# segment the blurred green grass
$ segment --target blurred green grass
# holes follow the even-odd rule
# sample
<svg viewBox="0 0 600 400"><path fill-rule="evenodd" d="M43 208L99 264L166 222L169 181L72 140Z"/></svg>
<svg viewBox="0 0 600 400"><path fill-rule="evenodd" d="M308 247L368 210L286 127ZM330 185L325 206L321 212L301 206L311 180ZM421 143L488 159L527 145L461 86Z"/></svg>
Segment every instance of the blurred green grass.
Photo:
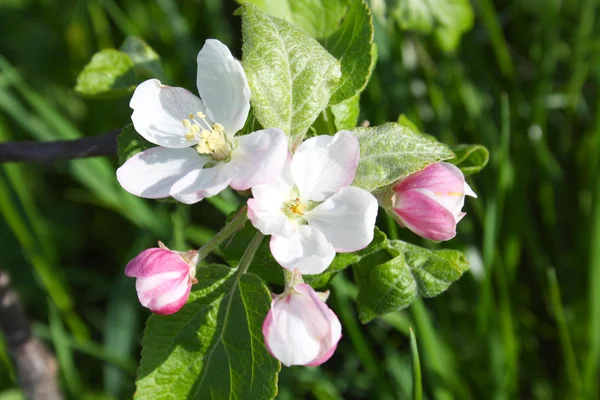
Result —
<svg viewBox="0 0 600 400"><path fill-rule="evenodd" d="M450 144L479 142L491 150L489 167L469 180L480 198L466 201L467 217L460 223L458 237L446 245L467 251L473 270L438 298L417 302L408 309L361 326L354 310L356 291L350 270L333 280L330 302L344 324L344 337L333 359L320 368L285 368L280 377L280 399L382 399L411 398L413 391L409 326L414 330L418 344L424 398L438 399L503 398L559 399L598 398L600 346L600 112L600 42L597 0L473 0L475 23L453 55L439 51L431 37L403 31L387 14L396 1L372 0L379 59L374 75L361 99L361 118L374 125L397 119L403 112L423 130ZM73 398L131 398L145 311L137 304L133 281L123 277L124 264L137 252L159 239L177 248L204 243L222 224L226 214L239 200L231 193L182 211L172 203L144 201L125 194L114 180L115 157L37 164L0 165L0 267L8 269L34 323L35 332L53 347L60 363L62 387ZM113 101L84 100L72 91L77 74L97 49L118 46L127 34L140 35L161 55L168 82L191 88L195 87L195 57L205 38L219 38L241 57L239 19L231 14L237 5L231 0L82 1L0 0L0 140L51 140L96 135L129 123L128 99ZM12 392L16 385L4 353L0 359L0 397ZM389 236L420 242L415 236L380 219Z"/></svg>

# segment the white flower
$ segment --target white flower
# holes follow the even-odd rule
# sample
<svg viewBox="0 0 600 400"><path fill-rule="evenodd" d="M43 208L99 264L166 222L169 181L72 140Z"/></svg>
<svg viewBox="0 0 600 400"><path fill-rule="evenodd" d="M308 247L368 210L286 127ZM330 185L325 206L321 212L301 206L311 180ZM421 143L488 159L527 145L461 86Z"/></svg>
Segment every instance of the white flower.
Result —
<svg viewBox="0 0 600 400"><path fill-rule="evenodd" d="M354 252L367 246L372 240L378 204L374 196L360 188L349 186L354 178L360 154L358 139L350 131L340 131L334 136L318 136L304 141L284 166L281 176L267 184L254 186L252 190L254 198L248 201L248 214L252 224L264 234L272 235L270 243L271 252L279 264L290 270L297 269L303 274L319 274L329 266L337 252Z"/></svg>
<svg viewBox="0 0 600 400"><path fill-rule="evenodd" d="M340 322L335 314L309 285L302 283L273 298L270 310L263 323L262 330L266 346L269 352L286 366L297 365L318 366L328 360L333 354L342 335Z"/></svg>
<svg viewBox="0 0 600 400"><path fill-rule="evenodd" d="M198 65L197 86L201 99L182 88L165 86L155 79L147 80L137 87L129 105L134 110L131 118L137 133L158 146L142 152L132 157L117 170L117 179L124 189L135 195L147 198L162 198L171 196L181 202L190 204L217 194L229 185L236 190L245 190L255 185L268 182L277 174L285 161L287 150L287 138L280 129L266 129L239 137L233 136L244 126L249 110L250 92L244 71L239 61L235 60L227 47L217 40L208 39L198 55L197 60Z"/></svg>

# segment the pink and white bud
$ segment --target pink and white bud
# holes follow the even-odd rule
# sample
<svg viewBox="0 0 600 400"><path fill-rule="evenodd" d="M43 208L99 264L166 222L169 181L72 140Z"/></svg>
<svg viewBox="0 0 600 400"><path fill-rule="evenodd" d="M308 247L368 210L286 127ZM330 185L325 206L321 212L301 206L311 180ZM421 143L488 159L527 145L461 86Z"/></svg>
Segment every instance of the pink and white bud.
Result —
<svg viewBox="0 0 600 400"><path fill-rule="evenodd" d="M125 270L127 276L136 278L136 289L140 303L154 313L166 315L174 313L181 309L188 299L192 284L197 282L195 275L195 266L197 262L197 251L180 252L169 250L159 242L160 248L152 248L144 250L128 263Z"/></svg>
<svg viewBox="0 0 600 400"><path fill-rule="evenodd" d="M424 169L410 175L393 186L392 214L399 223L418 235L431 240L440 241L452 239L456 234L456 224L466 215L461 210L464 204L465 195L477 197L465 180L463 173L454 165L443 161L429 165Z"/></svg>
<svg viewBox="0 0 600 400"><path fill-rule="evenodd" d="M321 296L308 285L302 283L294 286L281 295L275 297L272 302L270 310L263 324L262 330L267 348L271 354L286 366L296 365L317 366L328 360L333 354L341 337L341 325L336 315L325 303Z"/></svg>

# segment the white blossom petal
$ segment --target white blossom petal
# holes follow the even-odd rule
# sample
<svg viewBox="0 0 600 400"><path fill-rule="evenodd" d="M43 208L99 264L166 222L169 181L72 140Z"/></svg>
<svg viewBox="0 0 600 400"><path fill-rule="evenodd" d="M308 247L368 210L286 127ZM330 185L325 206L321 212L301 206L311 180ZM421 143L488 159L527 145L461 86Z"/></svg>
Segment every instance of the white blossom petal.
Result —
<svg viewBox="0 0 600 400"><path fill-rule="evenodd" d="M228 48L218 40L208 38L199 53L197 59L198 66L197 85L199 93L206 107L206 113L213 121L221 124L228 135L232 136L244 126L250 107L250 91L244 71L240 62L234 58Z"/></svg>
<svg viewBox="0 0 600 400"><path fill-rule="evenodd" d="M287 237L293 234L296 229L296 225L282 212L281 208L264 208L261 203L254 198L248 199L248 216L253 226L263 233L265 235L274 235Z"/></svg>
<svg viewBox="0 0 600 400"><path fill-rule="evenodd" d="M194 170L189 173L173 185L171 189L170 195L177 200L186 204L192 204L197 202L206 197L214 196L223 190L228 186L236 172L236 168L228 163L218 163L213 167Z"/></svg>
<svg viewBox="0 0 600 400"><path fill-rule="evenodd" d="M316 318L320 323L319 310L315 310L310 298L302 295L289 295L291 297L274 300L272 307L263 325L263 334L269 351L286 366L307 364L318 357L322 346L319 336L313 333L315 323L311 323L311 318ZM321 336L327 335L327 326L323 323L320 330Z"/></svg>
<svg viewBox="0 0 600 400"><path fill-rule="evenodd" d="M191 148L179 149L174 149L159 147L155 147L137 154L127 160L117 171L117 179L123 188L130 193L145 198L162 198L170 196L171 187L180 179L192 171L200 169L208 161L207 157L199 156L197 152Z"/></svg>
<svg viewBox="0 0 600 400"><path fill-rule="evenodd" d="M195 114L199 112L205 112L205 108L201 99L185 89L163 85L156 79L150 79L140 84L136 89L130 102L130 107L134 110L131 118L136 131L147 140L158 145L169 148L187 148L199 142L195 140L187 141L184 136L187 131L183 124L183 120L188 118L190 114Z"/></svg>
<svg viewBox="0 0 600 400"><path fill-rule="evenodd" d="M298 269L301 274L317 274L326 270L333 260L335 253L334 248L320 231L308 225L298 225L294 234L288 237L278 236L271 236L270 247L273 256L278 263L288 270Z"/></svg>
<svg viewBox="0 0 600 400"><path fill-rule="evenodd" d="M301 144L294 155L291 165L291 173L298 188L302 200L323 201L341 188L351 184L355 176L360 154L360 150L358 140L355 135L348 131L341 131L332 137L323 135L308 139Z"/></svg>
<svg viewBox="0 0 600 400"><path fill-rule="evenodd" d="M333 246L336 252L353 252L364 248L372 241L378 206L377 201L373 195L365 190L357 187L348 186L343 188L312 210L305 212L304 216L310 226L319 230Z"/></svg>
<svg viewBox="0 0 600 400"><path fill-rule="evenodd" d="M238 173L230 184L232 188L238 190L246 190L257 185L264 184L274 179L280 174L288 155L288 145L287 136L279 129L271 128L254 132L250 134L242 136L238 138L238 146L231 152L231 162L237 166Z"/></svg>

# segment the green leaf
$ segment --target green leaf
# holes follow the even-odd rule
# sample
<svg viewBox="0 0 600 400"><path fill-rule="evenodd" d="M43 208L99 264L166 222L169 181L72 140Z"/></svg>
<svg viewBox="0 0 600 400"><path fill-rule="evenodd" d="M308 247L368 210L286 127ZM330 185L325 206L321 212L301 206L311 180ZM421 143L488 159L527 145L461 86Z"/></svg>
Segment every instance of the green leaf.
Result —
<svg viewBox="0 0 600 400"><path fill-rule="evenodd" d="M330 36L324 40L324 47L335 57L340 61L342 75L339 86L330 99L330 104L336 104L352 98L364 89L370 77L375 65L375 54L373 38L374 32L371 13L364 0L353 0L347 14L339 28Z"/></svg>
<svg viewBox="0 0 600 400"><path fill-rule="evenodd" d="M83 96L101 98L113 98L129 94L135 89L135 75L133 69L134 63L128 55L115 49L104 49L95 54L79 75L77 79L75 90Z"/></svg>
<svg viewBox="0 0 600 400"><path fill-rule="evenodd" d="M142 344L142 356L137 383L136 399L150 399L154 400L179 398L200 399L273 399L277 392L277 375L280 369L280 363L269 355L263 341L261 329L263 321L270 308L271 298L269 292L257 275L247 274L237 276L236 271L221 265L212 265L198 268L197 273L198 284L192 290L187 304L179 312L167 316L153 315L149 318Z"/></svg>
<svg viewBox="0 0 600 400"><path fill-rule="evenodd" d="M461 36L472 28L474 20L474 13L469 0L398 0L392 14L402 30L411 30L427 34L433 34L438 45L444 52L451 52L455 50L459 43Z"/></svg>
<svg viewBox="0 0 600 400"><path fill-rule="evenodd" d="M358 128L352 131L358 136L360 144L360 159L353 185L370 191L390 184L402 177L422 169L432 163L452 158L454 154L445 145L415 133L408 128L395 123L388 123L380 126L369 128Z"/></svg>
<svg viewBox="0 0 600 400"><path fill-rule="evenodd" d="M237 0L239 4L247 3L251 3L257 6L264 12L272 16L284 19L301 28L312 37L317 38L323 38L328 36L333 33L346 13L348 5L348 0Z"/></svg>
<svg viewBox="0 0 600 400"><path fill-rule="evenodd" d="M451 148L457 157L449 161L450 162L456 165L460 168L464 175L470 175L479 172L486 166L489 160L489 152L486 147L479 145L460 144Z"/></svg>
<svg viewBox="0 0 600 400"><path fill-rule="evenodd" d="M326 286L333 277L340 271L357 262L368 255L387 247L387 239L384 233L375 227L374 238L372 241L365 249L352 253L338 253L329 268L324 272L320 274L303 276L305 282L316 288L320 288ZM264 240L258 249L249 267L249 272L258 275L266 281L280 286L284 285L283 269L272 256L269 246L269 240ZM220 250L226 262L233 267L237 266L249 242L257 231L251 223L247 223L245 227L236 234L231 240L227 241L220 246Z"/></svg>
<svg viewBox="0 0 600 400"><path fill-rule="evenodd" d="M164 79L164 71L160 61L160 57L145 41L138 37L134 36L127 36L125 40L122 44L120 50L128 55L133 62L136 73L147 78L153 78Z"/></svg>
<svg viewBox="0 0 600 400"><path fill-rule="evenodd" d="M352 253L337 253L332 263L324 273L313 275L304 275L303 277L305 282L316 288L320 288L326 286L333 277L339 272L369 255L388 247L388 241L386 235L375 226L374 237L370 244L365 248L359 251Z"/></svg>
<svg viewBox="0 0 600 400"><path fill-rule="evenodd" d="M336 131L343 130L349 130L354 128L357 126L359 114L359 106L360 96L358 93L357 95L340 103L336 104L330 106L330 110L333 117L333 121L336 129Z"/></svg>
<svg viewBox="0 0 600 400"><path fill-rule="evenodd" d="M121 132L117 137L118 154L119 164L121 165L125 163L125 161L140 152L156 146L156 145L148 141L136 132L132 124L128 124L123 128Z"/></svg>
<svg viewBox="0 0 600 400"><path fill-rule="evenodd" d="M298 144L310 126L327 104L331 95L336 88L341 75L339 64L317 41L309 36L300 29L281 19L268 16L255 6L247 3L242 6L243 64L252 93L251 101L255 116L262 126L281 129Z"/></svg>
<svg viewBox="0 0 600 400"><path fill-rule="evenodd" d="M468 262L461 252L454 250L428 250L399 240L389 241L389 248L366 257L354 265L353 269L359 290L357 299L360 322L366 323L381 315L402 309L410 305L418 297L434 297L446 290L452 283L459 279L468 268Z"/></svg>

